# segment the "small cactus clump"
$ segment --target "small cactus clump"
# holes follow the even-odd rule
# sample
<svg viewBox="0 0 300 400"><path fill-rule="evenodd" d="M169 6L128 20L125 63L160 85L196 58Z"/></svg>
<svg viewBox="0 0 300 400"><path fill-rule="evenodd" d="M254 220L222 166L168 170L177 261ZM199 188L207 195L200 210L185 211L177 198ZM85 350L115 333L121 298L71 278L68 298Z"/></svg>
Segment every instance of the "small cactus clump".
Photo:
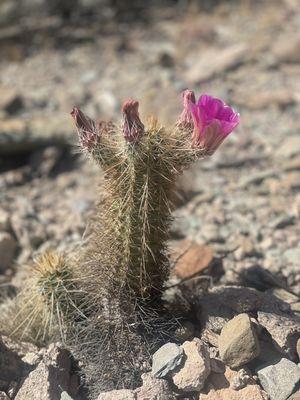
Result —
<svg viewBox="0 0 300 400"><path fill-rule="evenodd" d="M71 113L77 128L81 148L104 172L104 196L92 221L92 230L84 247L70 262L60 257L48 254L40 259L21 297L28 310L18 330L25 328L26 332L34 332L36 339L59 333L62 339L71 346L86 366L85 373L88 381L93 384L94 377L99 390L136 385L140 370L146 367L149 360L149 354L165 336L170 336L175 325L174 320L165 310L161 297L169 271L169 261L167 248L177 177L195 161L212 155L227 136L239 124L239 114L219 100L203 94L197 102L194 92L186 89L183 93L183 110L176 123L170 128L163 127L154 119L150 119L146 125L140 119L137 100L126 100L122 108L123 120L120 126L111 122L95 122L76 107Z"/></svg>

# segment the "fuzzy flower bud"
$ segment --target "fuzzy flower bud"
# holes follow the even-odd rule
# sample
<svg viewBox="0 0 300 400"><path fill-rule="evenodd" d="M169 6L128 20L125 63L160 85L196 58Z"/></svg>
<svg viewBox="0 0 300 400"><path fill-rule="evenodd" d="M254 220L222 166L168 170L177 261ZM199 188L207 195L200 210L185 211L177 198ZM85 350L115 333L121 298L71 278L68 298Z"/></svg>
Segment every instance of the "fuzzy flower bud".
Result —
<svg viewBox="0 0 300 400"><path fill-rule="evenodd" d="M204 94L200 98L197 103L193 104L191 101L189 104L189 109L193 119L194 129L192 136L192 140L193 146L201 149L208 155L212 155L223 141L235 128L239 123L239 114L235 112L232 108L226 105L223 101Z"/></svg>
<svg viewBox="0 0 300 400"><path fill-rule="evenodd" d="M124 102L122 107L123 119L123 132L125 139L129 142L134 142L138 140L144 132L144 126L140 119L138 110L139 104L136 100L129 99Z"/></svg>
<svg viewBox="0 0 300 400"><path fill-rule="evenodd" d="M176 124L179 128L183 128L188 129L193 127L193 120L192 115L190 109L190 103L195 104L196 102L195 95L193 91L187 89L182 92L183 108L183 110Z"/></svg>
<svg viewBox="0 0 300 400"><path fill-rule="evenodd" d="M91 151L92 149L98 141L99 137L97 131L95 122L84 114L80 109L74 107L71 113L76 125L78 133L80 145L86 150Z"/></svg>

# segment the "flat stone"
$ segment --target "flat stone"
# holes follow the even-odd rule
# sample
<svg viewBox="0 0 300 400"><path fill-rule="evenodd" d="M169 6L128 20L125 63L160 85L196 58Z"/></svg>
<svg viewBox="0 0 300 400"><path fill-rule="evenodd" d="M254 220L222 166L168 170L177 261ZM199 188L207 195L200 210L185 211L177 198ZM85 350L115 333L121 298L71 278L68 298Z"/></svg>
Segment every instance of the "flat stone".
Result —
<svg viewBox="0 0 300 400"><path fill-rule="evenodd" d="M146 373L141 376L142 377L143 385L139 388L134 391L137 400L144 400L148 399L155 400L174 400L174 394L169 384L166 380L154 378L151 373Z"/></svg>
<svg viewBox="0 0 300 400"><path fill-rule="evenodd" d="M0 272L3 271L12 266L12 264L15 254L17 246L17 244L15 240L10 233L6 232L0 232Z"/></svg>
<svg viewBox="0 0 300 400"><path fill-rule="evenodd" d="M119 390L113 390L108 392L104 392L99 395L97 399L98 400L136 400L136 396L134 392L131 390L126 389L123 389Z"/></svg>
<svg viewBox="0 0 300 400"><path fill-rule="evenodd" d="M254 380L251 376L247 377L247 385L237 389L236 384L241 378L241 372L232 370L227 366L224 374L216 373L211 373L207 381L206 388L208 392L207 394L200 394L199 400L268 400L267 394L256 384Z"/></svg>
<svg viewBox="0 0 300 400"><path fill-rule="evenodd" d="M209 267L213 259L213 252L211 247L191 242L184 241L178 250L179 254L174 270L174 272L178 277L182 279L186 279L191 277L200 273L204 270Z"/></svg>
<svg viewBox="0 0 300 400"><path fill-rule="evenodd" d="M226 365L235 368L245 364L257 357L259 355L260 351L258 339L255 331L247 314L243 313L238 315L228 322L222 329L219 339L219 348L220 356Z"/></svg>
<svg viewBox="0 0 300 400"><path fill-rule="evenodd" d="M172 379L174 384L181 390L188 392L198 391L201 390L204 385L205 381L209 374L211 370L210 364L209 353L207 348L203 342L197 338L192 341L187 341L181 346L185 354L186 358L182 367L178 372L173 373Z"/></svg>
<svg viewBox="0 0 300 400"><path fill-rule="evenodd" d="M167 343L164 345L154 353L153 358L152 371L152 375L157 378L161 378L166 376L169 372L173 370L181 364L183 356L183 349L175 343Z"/></svg>
<svg viewBox="0 0 300 400"><path fill-rule="evenodd" d="M298 384L300 379L300 368L294 363L288 359L282 358L279 362L273 365L269 365L260 369L257 371L260 382L265 391L267 392L270 397L270 400L285 400L291 395L295 388L296 384Z"/></svg>

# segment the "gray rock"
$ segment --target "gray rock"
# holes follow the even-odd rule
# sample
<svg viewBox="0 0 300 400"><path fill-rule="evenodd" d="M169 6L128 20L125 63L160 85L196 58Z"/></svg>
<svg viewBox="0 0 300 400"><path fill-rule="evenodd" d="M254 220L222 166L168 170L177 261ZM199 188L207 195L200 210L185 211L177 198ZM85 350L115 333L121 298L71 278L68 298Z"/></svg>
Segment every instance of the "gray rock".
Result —
<svg viewBox="0 0 300 400"><path fill-rule="evenodd" d="M17 246L17 244L15 240L12 236L12 235L7 232L0 232L0 272L3 271L12 266L12 264L15 254Z"/></svg>
<svg viewBox="0 0 300 400"><path fill-rule="evenodd" d="M183 349L175 343L167 343L156 351L153 356L152 375L156 378L161 378L166 376L169 372L173 370L181 364L183 356Z"/></svg>
<svg viewBox="0 0 300 400"><path fill-rule="evenodd" d="M243 314L238 315L228 322L222 329L219 339L219 348L220 356L224 363L234 368L244 365L258 356L260 352L258 339L255 331L247 314L243 313Z"/></svg>
<svg viewBox="0 0 300 400"><path fill-rule="evenodd" d="M294 363L287 359L282 358L279 362L273 365L269 365L258 370L258 377L263 388L268 394L270 396L270 400L286 400L291 394L294 390L300 379L300 368Z"/></svg>
<svg viewBox="0 0 300 400"><path fill-rule="evenodd" d="M142 375L143 385L135 390L136 400L143 400L147 399L152 400L174 400L175 396L169 384L166 380L154 378L151 373L147 373Z"/></svg>
<svg viewBox="0 0 300 400"><path fill-rule="evenodd" d="M0 394L0 400L10 400L10 399L6 394L6 393L1 391Z"/></svg>
<svg viewBox="0 0 300 400"><path fill-rule="evenodd" d="M210 362L209 353L208 349L204 343L198 338L194 338L193 341L186 341L182 346L182 348L186 357L183 365L178 372L174 372L172 379L174 384L181 390L188 392L198 391L201 390L204 385L206 379L210 373L211 369Z"/></svg>
<svg viewBox="0 0 300 400"><path fill-rule="evenodd" d="M9 348L3 341L4 340L0 339L0 376L1 381L9 382L15 380L25 375L26 369L26 364L22 360L20 356L14 350Z"/></svg>

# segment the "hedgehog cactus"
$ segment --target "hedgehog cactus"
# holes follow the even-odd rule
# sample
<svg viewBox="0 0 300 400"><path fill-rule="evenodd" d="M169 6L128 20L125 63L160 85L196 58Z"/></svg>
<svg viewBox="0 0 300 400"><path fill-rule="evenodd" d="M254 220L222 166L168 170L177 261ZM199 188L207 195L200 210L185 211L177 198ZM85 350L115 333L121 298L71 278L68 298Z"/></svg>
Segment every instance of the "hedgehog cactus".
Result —
<svg viewBox="0 0 300 400"><path fill-rule="evenodd" d="M121 286L130 288L138 298L147 298L161 292L168 273L168 260L166 252L166 245L171 219L171 212L177 176L193 162L206 156L212 155L228 134L235 128L239 121L239 115L219 100L203 94L197 103L193 92L186 89L183 93L183 110L175 126L170 129L162 127L153 119L145 126L140 119L138 110L139 102L129 99L122 105L123 121L121 128L112 123L94 122L75 107L71 114L75 121L78 131L80 145L104 171L107 196L101 210L101 231L98 230L98 245L105 253L114 255L113 273L118 274Z"/></svg>

